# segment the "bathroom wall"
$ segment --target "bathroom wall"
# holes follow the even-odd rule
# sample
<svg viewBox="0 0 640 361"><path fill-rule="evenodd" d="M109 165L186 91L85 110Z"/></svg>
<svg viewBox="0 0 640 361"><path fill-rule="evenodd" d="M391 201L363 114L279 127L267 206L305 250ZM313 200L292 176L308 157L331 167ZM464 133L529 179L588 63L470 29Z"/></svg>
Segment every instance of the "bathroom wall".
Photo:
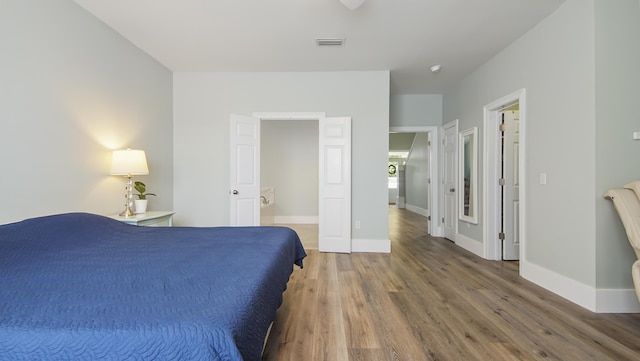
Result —
<svg viewBox="0 0 640 361"><path fill-rule="evenodd" d="M319 176L318 165L318 141L319 133L317 120L262 120L261 125L261 187L274 187L276 194L275 213L276 223L316 223L318 215L318 180ZM316 222L310 222L315 218Z"/></svg>

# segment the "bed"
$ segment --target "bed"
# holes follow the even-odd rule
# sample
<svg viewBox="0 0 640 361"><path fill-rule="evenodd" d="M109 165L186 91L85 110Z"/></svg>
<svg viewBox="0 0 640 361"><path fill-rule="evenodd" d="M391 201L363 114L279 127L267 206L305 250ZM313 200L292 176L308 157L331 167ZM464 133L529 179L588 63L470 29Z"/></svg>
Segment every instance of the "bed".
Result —
<svg viewBox="0 0 640 361"><path fill-rule="evenodd" d="M301 267L305 253L296 232L286 227L139 227L125 224L102 216L84 213L71 213L30 219L0 226L0 360L259 360L267 331L282 300L282 295L295 264Z"/></svg>

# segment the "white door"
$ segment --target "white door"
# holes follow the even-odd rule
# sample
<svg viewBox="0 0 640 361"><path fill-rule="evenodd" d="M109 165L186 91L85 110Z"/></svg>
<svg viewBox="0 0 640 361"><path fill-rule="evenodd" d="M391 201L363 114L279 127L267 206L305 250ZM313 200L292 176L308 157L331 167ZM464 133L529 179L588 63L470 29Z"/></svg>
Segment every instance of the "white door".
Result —
<svg viewBox="0 0 640 361"><path fill-rule="evenodd" d="M351 253L351 117L340 117L338 118L319 118L319 231L318 235L319 251L324 252L330 252Z"/></svg>
<svg viewBox="0 0 640 361"><path fill-rule="evenodd" d="M503 200L502 204L503 208L502 233L501 238L503 238L502 253L503 260L518 260L520 244L519 235L520 214L519 193L519 122L519 110L506 110L501 113L503 126L503 139L504 143L503 150L503 160L502 169L504 181L504 185L502 189Z"/></svg>
<svg viewBox="0 0 640 361"><path fill-rule="evenodd" d="M455 242L457 219L457 206L456 195L457 173L457 141L458 137L457 122L454 121L446 124L444 127L443 144L443 182L444 206L443 219L444 237Z"/></svg>
<svg viewBox="0 0 640 361"><path fill-rule="evenodd" d="M432 194L431 190L432 174L432 166L433 162L432 157L432 132L427 132L427 158L428 162L427 169L427 182L426 186L427 198L427 232L430 236L434 234L432 226Z"/></svg>
<svg viewBox="0 0 640 361"><path fill-rule="evenodd" d="M230 215L230 226L260 226L260 206L259 202L260 194L260 120L257 118L232 114L230 118Z"/></svg>

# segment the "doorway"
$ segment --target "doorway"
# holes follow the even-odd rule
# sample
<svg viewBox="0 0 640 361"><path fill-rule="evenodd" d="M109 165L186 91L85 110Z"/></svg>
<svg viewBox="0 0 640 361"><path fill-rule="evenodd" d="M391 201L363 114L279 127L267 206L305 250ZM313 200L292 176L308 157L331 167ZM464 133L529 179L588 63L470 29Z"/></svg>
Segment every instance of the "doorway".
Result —
<svg viewBox="0 0 640 361"><path fill-rule="evenodd" d="M484 132L485 144L484 195L485 203L484 212L487 224L484 235L485 253L487 259L496 260L518 260L524 258L525 228L525 179L524 175L526 108L525 89L521 89L486 105L484 109Z"/></svg>
<svg viewBox="0 0 640 361"><path fill-rule="evenodd" d="M229 136L230 158L230 199L230 226L255 226L260 224L261 179L260 162L261 122L269 120L318 120L318 249L322 252L331 252L350 253L352 248L351 239L351 117L325 117L324 113L255 113L251 116L230 114L230 132Z"/></svg>
<svg viewBox="0 0 640 361"><path fill-rule="evenodd" d="M389 134L406 134L411 133L416 134L415 139L418 143L414 153L408 155L409 159L396 160L400 163L408 162L409 168L396 168L396 172L403 169L406 179L413 178L412 180L406 183L405 198L400 200L400 206L409 210L427 217L427 231L429 235L436 236L442 236L442 227L441 223L437 221L440 217L438 194L438 158L438 127L432 126L408 126L406 127L390 127ZM422 163L422 165L415 167L410 163L413 161ZM390 143L390 152L398 149L392 149L394 145ZM419 201L410 199L415 196Z"/></svg>
<svg viewBox="0 0 640 361"><path fill-rule="evenodd" d="M317 119L265 119L261 122L260 163L260 177L261 191L268 194L264 199L261 194L261 225L270 225L285 226L293 229L298 233L305 249L318 249L318 158L319 125Z"/></svg>

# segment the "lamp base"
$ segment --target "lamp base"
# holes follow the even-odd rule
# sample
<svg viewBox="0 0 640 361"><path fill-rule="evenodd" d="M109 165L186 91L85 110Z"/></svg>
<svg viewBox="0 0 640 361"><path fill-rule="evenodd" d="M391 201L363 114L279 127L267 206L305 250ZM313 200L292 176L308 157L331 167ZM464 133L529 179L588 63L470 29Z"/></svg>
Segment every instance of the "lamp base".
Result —
<svg viewBox="0 0 640 361"><path fill-rule="evenodd" d="M130 217L130 216L134 216L135 214L131 209L130 207L126 207L125 210L120 213L119 216Z"/></svg>
<svg viewBox="0 0 640 361"><path fill-rule="evenodd" d="M118 215L121 216L128 217L133 216L136 214L131 210L132 202L132 195L133 185L132 178L130 175L126 175L127 179L125 190L126 190L125 197L126 200L125 205L125 209Z"/></svg>

